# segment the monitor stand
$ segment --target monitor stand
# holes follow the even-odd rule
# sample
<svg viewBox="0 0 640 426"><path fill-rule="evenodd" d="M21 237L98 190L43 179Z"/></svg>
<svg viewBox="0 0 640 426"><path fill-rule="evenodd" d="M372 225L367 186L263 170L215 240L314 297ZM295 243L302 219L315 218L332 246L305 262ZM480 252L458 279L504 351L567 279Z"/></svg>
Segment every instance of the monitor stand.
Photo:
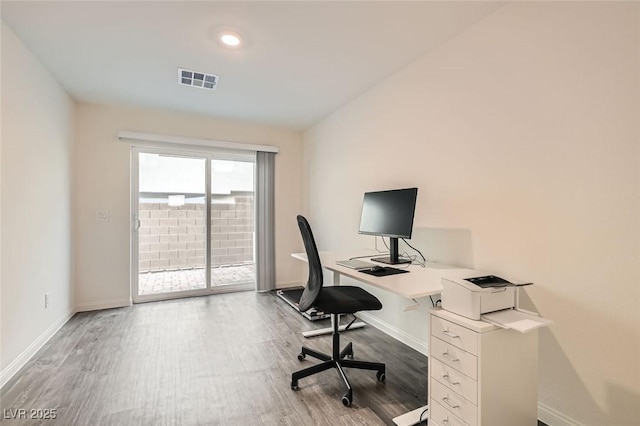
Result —
<svg viewBox="0 0 640 426"><path fill-rule="evenodd" d="M371 258L371 260L376 262L388 264L390 265L403 264L411 263L411 260L403 258L399 258L397 261L393 261L390 257L382 257L378 258Z"/></svg>
<svg viewBox="0 0 640 426"><path fill-rule="evenodd" d="M381 263L390 264L390 265L403 264L411 263L411 260L409 259L399 257L398 250L398 238L390 237L390 256L386 257L372 258L371 260Z"/></svg>

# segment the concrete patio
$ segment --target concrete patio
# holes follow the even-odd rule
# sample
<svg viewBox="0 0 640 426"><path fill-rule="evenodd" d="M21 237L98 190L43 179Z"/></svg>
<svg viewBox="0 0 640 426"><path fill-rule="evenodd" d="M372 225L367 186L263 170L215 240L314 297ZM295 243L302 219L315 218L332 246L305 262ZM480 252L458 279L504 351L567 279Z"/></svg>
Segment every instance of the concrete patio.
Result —
<svg viewBox="0 0 640 426"><path fill-rule="evenodd" d="M205 268L194 268L181 270L167 271L146 272L139 274L138 285L139 295L150 295L184 291L201 290L206 288L205 275ZM248 264L244 265L220 266L211 269L212 283L213 287L238 284L255 283L255 264Z"/></svg>

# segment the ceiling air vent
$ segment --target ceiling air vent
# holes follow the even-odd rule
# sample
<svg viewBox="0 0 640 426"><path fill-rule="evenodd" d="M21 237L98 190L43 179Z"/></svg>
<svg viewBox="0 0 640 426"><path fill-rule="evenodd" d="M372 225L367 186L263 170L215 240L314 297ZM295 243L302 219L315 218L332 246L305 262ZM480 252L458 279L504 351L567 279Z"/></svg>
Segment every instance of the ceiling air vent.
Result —
<svg viewBox="0 0 640 426"><path fill-rule="evenodd" d="M198 87L203 89L214 90L217 86L219 80L219 76L213 74L209 74L198 72L191 71L186 69L178 68L178 84L189 86Z"/></svg>

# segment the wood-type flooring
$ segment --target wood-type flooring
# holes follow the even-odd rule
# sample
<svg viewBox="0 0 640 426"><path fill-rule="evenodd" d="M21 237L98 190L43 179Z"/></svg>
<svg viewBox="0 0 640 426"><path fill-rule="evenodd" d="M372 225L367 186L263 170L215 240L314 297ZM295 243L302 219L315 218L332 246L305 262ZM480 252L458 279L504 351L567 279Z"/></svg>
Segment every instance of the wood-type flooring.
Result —
<svg viewBox="0 0 640 426"><path fill-rule="evenodd" d="M331 335L305 339L299 332L329 326L329 321L308 322L272 293L242 292L134 305L130 307L76 314L0 392L0 422L4 425L199 425L393 425L392 418L421 406L426 401L427 357L370 326L342 334L342 344L353 341L355 358L386 363L386 383L377 382L375 372L348 369L347 374L354 389L352 407L344 407L339 398L346 392L336 370L331 370L300 380L298 392L290 389L290 373L317 362L311 358L301 362L296 358L302 344L327 353L331 353ZM55 409L55 419L31 419L45 414ZM11 418L23 413L15 410L25 410L26 419Z"/></svg>

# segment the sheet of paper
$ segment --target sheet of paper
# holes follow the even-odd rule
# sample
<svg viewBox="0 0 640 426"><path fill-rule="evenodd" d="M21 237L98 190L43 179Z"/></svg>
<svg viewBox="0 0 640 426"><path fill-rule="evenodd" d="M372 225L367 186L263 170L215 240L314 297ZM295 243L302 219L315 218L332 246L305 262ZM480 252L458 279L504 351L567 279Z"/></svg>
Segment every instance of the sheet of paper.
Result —
<svg viewBox="0 0 640 426"><path fill-rule="evenodd" d="M482 315L481 318L486 321L503 328L513 329L522 333L526 333L537 328L550 325L552 321L528 314L512 309L508 309L487 314Z"/></svg>

